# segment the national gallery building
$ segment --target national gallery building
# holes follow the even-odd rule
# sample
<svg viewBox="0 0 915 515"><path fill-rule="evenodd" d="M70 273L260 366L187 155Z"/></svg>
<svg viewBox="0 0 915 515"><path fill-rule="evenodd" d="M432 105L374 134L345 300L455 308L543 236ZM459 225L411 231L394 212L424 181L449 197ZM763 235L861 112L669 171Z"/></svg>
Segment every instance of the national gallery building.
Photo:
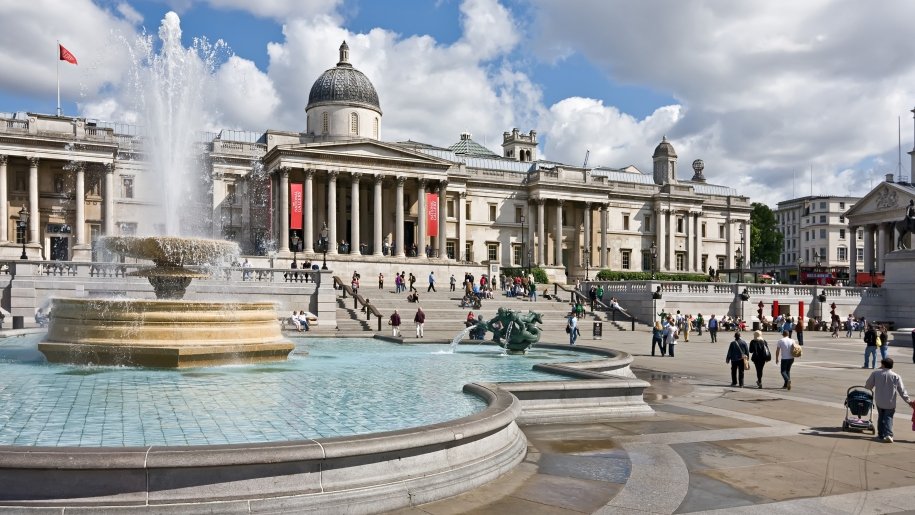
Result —
<svg viewBox="0 0 915 515"><path fill-rule="evenodd" d="M537 132L506 131L499 154L477 143L466 133L447 148L414 141L384 142L382 105L370 80L350 63L348 46L342 44L337 64L318 77L310 91L305 132L274 130L258 133L231 131L202 135L199 149L206 194L183 208L182 217L205 220L207 236L237 241L247 256L268 256L285 267L292 258L320 260L327 240L327 262L407 262L499 264L503 267L541 266L556 280L585 276L587 269L702 272L736 267L739 247L745 264L751 262L749 237L750 201L729 187L706 183L702 161L696 158L684 177L673 145L665 138L656 146L650 175L635 168L582 167L539 159ZM162 231L154 213L160 180L144 161L142 130L129 126L32 113L0 114L0 233L0 258L17 259L24 250L29 259L87 261L102 258L94 243L100 235L153 234Z"/></svg>

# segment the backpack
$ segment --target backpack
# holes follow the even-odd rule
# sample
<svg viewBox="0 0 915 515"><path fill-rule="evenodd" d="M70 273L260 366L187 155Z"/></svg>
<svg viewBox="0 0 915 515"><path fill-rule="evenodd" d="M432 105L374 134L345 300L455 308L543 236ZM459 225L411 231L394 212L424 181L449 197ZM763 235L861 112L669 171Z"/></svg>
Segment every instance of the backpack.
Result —
<svg viewBox="0 0 915 515"><path fill-rule="evenodd" d="M718 327L718 323L717 319L710 319L708 323L708 328L711 329L717 329Z"/></svg>
<svg viewBox="0 0 915 515"><path fill-rule="evenodd" d="M802 347L797 344L798 343L793 343L792 345L791 354L793 358L798 358L802 356L802 351L803 351Z"/></svg>

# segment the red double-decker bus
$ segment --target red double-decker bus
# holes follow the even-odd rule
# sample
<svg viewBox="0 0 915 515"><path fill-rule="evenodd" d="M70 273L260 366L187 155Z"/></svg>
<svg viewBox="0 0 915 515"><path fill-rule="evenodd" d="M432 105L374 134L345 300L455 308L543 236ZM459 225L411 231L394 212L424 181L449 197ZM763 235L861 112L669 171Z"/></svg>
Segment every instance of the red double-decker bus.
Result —
<svg viewBox="0 0 915 515"><path fill-rule="evenodd" d="M841 284L848 284L849 278L849 271L848 267L824 267L802 267L800 271L800 283L808 285L833 286L841 282Z"/></svg>

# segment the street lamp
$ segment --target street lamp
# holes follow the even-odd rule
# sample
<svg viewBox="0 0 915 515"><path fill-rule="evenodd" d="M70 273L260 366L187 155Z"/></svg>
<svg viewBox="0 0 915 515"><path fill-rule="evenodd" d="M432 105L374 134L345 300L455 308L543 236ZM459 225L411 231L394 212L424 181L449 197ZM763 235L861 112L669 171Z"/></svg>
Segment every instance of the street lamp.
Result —
<svg viewBox="0 0 915 515"><path fill-rule="evenodd" d="M294 253L293 265L297 266L297 253L299 246L300 238L297 234L293 234L291 238L292 249Z"/></svg>
<svg viewBox="0 0 915 515"><path fill-rule="evenodd" d="M801 284L801 268L805 261L803 258L799 258L796 260L798 271L797 280L797 284Z"/></svg>
<svg viewBox="0 0 915 515"><path fill-rule="evenodd" d="M327 270L326 257L328 249L329 242L328 241L328 230L326 222L324 222L323 227L321 231L321 236L319 240L319 245L320 249L323 253L323 257L322 270Z"/></svg>
<svg viewBox="0 0 915 515"><path fill-rule="evenodd" d="M651 263L651 279L654 280L655 278L655 273L657 253L657 247L655 243L656 242L652 242L649 249L650 253Z"/></svg>
<svg viewBox="0 0 915 515"><path fill-rule="evenodd" d="M590 256L590 249L585 249L583 252L585 260L586 272L586 274L585 281L589 281Z"/></svg>
<svg viewBox="0 0 915 515"><path fill-rule="evenodd" d="M28 259L26 252L26 241L28 238L28 233L29 213L24 205L18 213L18 219L17 224L22 233L22 252L20 259L24 260Z"/></svg>
<svg viewBox="0 0 915 515"><path fill-rule="evenodd" d="M737 246L735 253L735 260L737 268L738 275L736 283L742 282L743 276L742 278L743 262L743 251L741 246Z"/></svg>

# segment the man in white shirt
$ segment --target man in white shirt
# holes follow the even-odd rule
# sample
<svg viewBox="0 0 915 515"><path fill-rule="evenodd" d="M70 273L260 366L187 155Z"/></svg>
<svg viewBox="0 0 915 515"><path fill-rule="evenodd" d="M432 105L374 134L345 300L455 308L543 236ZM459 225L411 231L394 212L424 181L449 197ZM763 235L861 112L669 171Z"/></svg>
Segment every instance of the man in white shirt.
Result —
<svg viewBox="0 0 915 515"><path fill-rule="evenodd" d="M892 358L888 357L881 360L881 368L872 372L865 384L866 388L873 390L874 394L874 403L878 412L877 439L888 443L893 443L893 417L895 413L897 394L903 398L906 403L912 404L904 386L901 377L892 370L894 363Z"/></svg>
<svg viewBox="0 0 915 515"><path fill-rule="evenodd" d="M791 385L790 370L794 361L794 357L792 351L795 344L793 340L788 335L788 331L782 331L783 338L777 341L777 347L775 359L777 365L781 360L780 371L784 381L782 389L791 390Z"/></svg>

